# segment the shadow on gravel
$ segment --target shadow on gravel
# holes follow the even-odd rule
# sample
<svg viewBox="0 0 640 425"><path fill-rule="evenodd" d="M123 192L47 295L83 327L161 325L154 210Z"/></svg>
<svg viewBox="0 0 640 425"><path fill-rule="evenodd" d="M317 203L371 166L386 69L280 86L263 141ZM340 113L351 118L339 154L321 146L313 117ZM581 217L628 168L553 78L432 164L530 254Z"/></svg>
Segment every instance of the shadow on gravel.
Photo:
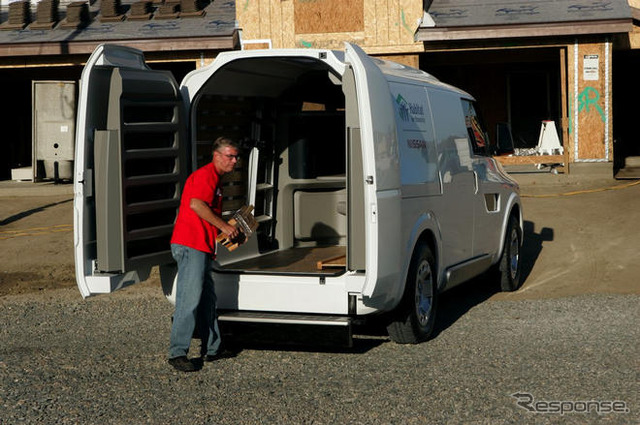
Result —
<svg viewBox="0 0 640 425"><path fill-rule="evenodd" d="M344 330L334 326L290 325L264 325L243 323L221 328L223 339L230 349L238 352L244 349L309 352L345 353L362 354L388 341L388 336L369 332L363 334L354 329L353 345L349 347L349 341Z"/></svg>
<svg viewBox="0 0 640 425"><path fill-rule="evenodd" d="M528 221L524 221L524 234L523 245L521 253L521 281L526 283L526 280L530 274L543 248L543 243L555 240L553 228L543 227L538 234L535 231L535 223Z"/></svg>
<svg viewBox="0 0 640 425"><path fill-rule="evenodd" d="M434 333L431 338L435 338L458 320L472 308L484 302L500 291L499 282L488 273L473 279L447 291L440 295ZM531 272L543 248L543 243L554 239L553 229L544 227L536 234L535 229L535 223L528 221L524 221L524 231L523 246L521 252L521 282L524 283Z"/></svg>
<svg viewBox="0 0 640 425"><path fill-rule="evenodd" d="M73 197L59 202L52 203L35 208L15 214L7 218L0 221L0 226L6 225L22 219L36 213L41 212L51 207L63 204L73 201Z"/></svg>
<svg viewBox="0 0 640 425"><path fill-rule="evenodd" d="M453 288L441 294L438 301L436 322L434 331L430 339L436 338L442 332L451 326L474 307L484 302L499 291L499 283L494 281L487 275L483 275Z"/></svg>

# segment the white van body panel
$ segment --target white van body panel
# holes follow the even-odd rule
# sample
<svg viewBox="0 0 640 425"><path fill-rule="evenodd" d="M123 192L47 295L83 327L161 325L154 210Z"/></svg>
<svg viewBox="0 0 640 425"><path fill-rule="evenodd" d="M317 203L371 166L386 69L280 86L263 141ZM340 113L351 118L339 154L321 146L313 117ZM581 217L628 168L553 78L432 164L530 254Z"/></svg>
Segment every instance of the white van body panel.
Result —
<svg viewBox="0 0 640 425"><path fill-rule="evenodd" d="M78 113L77 121L76 142L74 169L74 248L76 275L78 287L83 297L96 294L113 292L118 289L147 279L151 269L137 270L122 274L110 274L92 275L94 259L90 256L88 252L93 236L91 236L91 218L87 212L87 198L93 196L93 172L87 169L87 165L93 152L89 150L86 140L93 137L89 134L95 126L93 122L89 120L90 116L88 98L92 81L92 72L96 66L105 65L135 68L143 70L148 68L140 51L123 46L109 45L100 45L92 54L86 64L81 77L78 110L84 113Z"/></svg>
<svg viewBox="0 0 640 425"><path fill-rule="evenodd" d="M350 99L357 109L358 123L344 129L345 138L356 137L361 145L361 163L364 180L350 183L361 185L363 199L354 201L346 195L353 189L346 186L344 176L288 176L286 168L279 169L283 186L276 188L280 200L273 213L279 217L274 233L282 246L259 253L256 238L233 253L224 252L219 254L219 271L214 277L220 310L361 316L393 310L402 298L413 253L419 243L428 242L434 253L437 271L437 286L441 291L448 286L450 277L468 276L456 272L473 263L475 272L499 261L510 215L514 210L522 230L522 215L517 186L493 159L472 153L460 99L474 100L469 94L448 85L421 71L369 57L358 46L347 44L344 52L310 49L221 52L212 64L189 73L179 87L183 110L188 114L184 120L191 133L186 142L191 148L191 171L196 168L198 109L205 96L277 99L306 66L324 72L335 87L346 84L345 74L353 72L356 99ZM97 65L108 65L130 69L148 70L141 51L116 46L99 46L91 57L83 73L80 91L75 170L74 236L78 287L83 296L109 292L148 278L152 263L137 262L120 273L97 272L93 230L96 226L92 203L93 171L87 168L94 144L90 133L96 126L86 118L90 108L86 98L91 92L91 71ZM296 272L282 268L272 272L233 269L230 264L256 262L289 247L311 248L317 222L336 232L336 247L344 247L345 235L352 231L345 217L322 221L327 212L319 210L325 203L330 214L341 199L363 203L365 270L352 270L347 267L336 273L314 271ZM249 155L247 201L257 202L260 149L254 147ZM171 297L175 265L160 263L164 291ZM281 167L296 160L290 144L275 150ZM260 65L249 73L243 63L251 60ZM299 203L306 200L316 202L312 208ZM344 114L344 106L334 113Z"/></svg>
<svg viewBox="0 0 640 425"><path fill-rule="evenodd" d="M384 305L396 301L397 283L401 274L401 250L399 238L401 223L398 158L395 117L388 82L380 69L368 55L358 46L346 43L345 59L354 69L360 116L361 134L365 156L364 161L365 175L372 178L365 196L365 202L369 210L366 236L367 240L367 277L362 292L364 297L369 298L371 303Z"/></svg>

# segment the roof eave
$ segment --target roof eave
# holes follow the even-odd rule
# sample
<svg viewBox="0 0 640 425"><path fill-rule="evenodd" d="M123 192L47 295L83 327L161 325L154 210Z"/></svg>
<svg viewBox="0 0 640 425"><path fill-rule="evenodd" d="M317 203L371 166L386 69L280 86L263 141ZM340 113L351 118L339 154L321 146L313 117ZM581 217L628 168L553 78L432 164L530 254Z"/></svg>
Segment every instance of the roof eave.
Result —
<svg viewBox="0 0 640 425"><path fill-rule="evenodd" d="M141 39L96 40L88 41L67 41L24 43L14 43L0 44L0 57L9 57L39 55L76 55L91 54L98 45L105 43L112 43L135 48L147 53L156 53L176 51L230 50L239 49L239 36L237 30L227 35L197 37L171 38Z"/></svg>
<svg viewBox="0 0 640 425"><path fill-rule="evenodd" d="M424 42L447 41L460 41L486 39L508 39L528 37L545 37L627 33L632 31L633 27L632 19L578 22L549 23L514 25L468 26L452 27L419 27L416 33L415 40Z"/></svg>

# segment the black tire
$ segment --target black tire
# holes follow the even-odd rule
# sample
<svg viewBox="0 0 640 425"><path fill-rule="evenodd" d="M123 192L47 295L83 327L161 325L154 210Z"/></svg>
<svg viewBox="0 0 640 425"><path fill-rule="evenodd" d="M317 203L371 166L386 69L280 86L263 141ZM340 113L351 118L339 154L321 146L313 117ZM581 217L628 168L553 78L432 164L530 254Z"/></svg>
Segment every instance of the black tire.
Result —
<svg viewBox="0 0 640 425"><path fill-rule="evenodd" d="M504 292L511 292L516 290L520 287L521 269L521 260L520 256L522 244L522 232L515 216L511 216L509 220L504 243L503 251L497 272L500 283L500 289Z"/></svg>
<svg viewBox="0 0 640 425"><path fill-rule="evenodd" d="M428 245L421 243L416 247L411 261L403 298L393 314L391 321L387 327L388 334L394 342L402 344L414 344L427 340L433 332L436 314L437 296L437 276L434 257Z"/></svg>

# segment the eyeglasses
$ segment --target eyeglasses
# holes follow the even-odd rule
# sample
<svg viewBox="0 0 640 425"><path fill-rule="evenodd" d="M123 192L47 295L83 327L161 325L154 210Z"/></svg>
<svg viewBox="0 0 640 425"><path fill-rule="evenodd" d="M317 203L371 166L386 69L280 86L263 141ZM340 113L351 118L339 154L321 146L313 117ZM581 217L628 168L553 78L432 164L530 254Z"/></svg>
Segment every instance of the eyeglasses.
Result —
<svg viewBox="0 0 640 425"><path fill-rule="evenodd" d="M234 159L239 160L239 155L224 154L218 151L214 151L217 153L221 155L226 157L231 160Z"/></svg>

